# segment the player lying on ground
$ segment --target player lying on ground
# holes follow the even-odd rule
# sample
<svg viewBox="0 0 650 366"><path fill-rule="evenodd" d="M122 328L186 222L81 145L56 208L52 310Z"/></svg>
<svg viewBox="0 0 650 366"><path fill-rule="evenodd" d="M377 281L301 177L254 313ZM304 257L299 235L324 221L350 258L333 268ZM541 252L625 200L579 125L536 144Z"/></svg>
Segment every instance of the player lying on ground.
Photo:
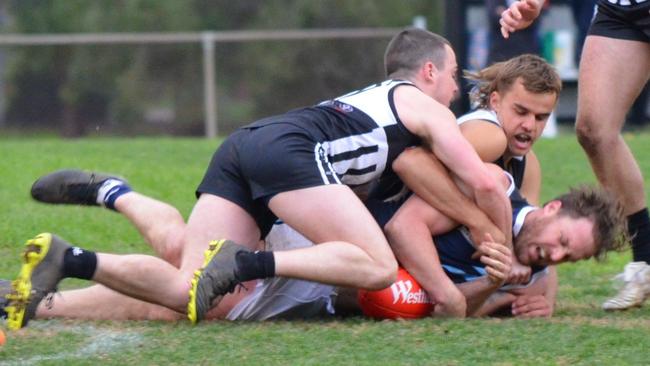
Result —
<svg viewBox="0 0 650 366"><path fill-rule="evenodd" d="M243 127L227 138L215 154L197 191L198 199L181 237L183 253L179 268L157 257L142 255L116 255L86 251L51 252L48 238L36 238L23 258L24 270L15 283L8 308L10 328L19 328L26 324L43 296L53 291L64 276L95 281L129 296L161 305L178 312L186 311L191 322L200 321L216 302L242 282L278 276L309 280L341 286L375 289L385 288L395 280L398 264L383 233L353 189L361 190L390 175L393 161L407 147L419 144L426 146L453 172L470 187L477 203L505 233L504 243L511 244L509 229L511 218L508 200L459 130L448 105L457 92L455 55L447 40L424 30L406 29L391 40L386 53L386 69L390 79L311 107L302 108ZM304 249L281 251L253 251L278 217L318 245ZM42 278L30 272L37 266L49 274Z"/></svg>
<svg viewBox="0 0 650 366"><path fill-rule="evenodd" d="M514 315L535 316L551 316L553 303L548 299L548 286L553 285L546 276L546 266L589 258L593 256L600 257L608 250L623 248L626 242L625 226L620 207L614 197L602 191L582 187L546 204L542 209L535 209L519 196L516 190L512 193L514 253L519 262L533 268L533 279L528 284L503 286L506 282L490 281L485 275L491 272L481 269L481 263L472 257L475 246L466 230L462 228L441 236L434 235L457 224L447 220L416 196L410 196L384 228L397 258L426 291L450 280L457 284L481 277L481 281L473 281L471 286L459 287L467 301L467 315L483 315L492 313L504 307L510 307ZM465 302L463 297L448 296L453 301Z"/></svg>
<svg viewBox="0 0 650 366"><path fill-rule="evenodd" d="M612 248L618 233L622 230L619 211L615 201L603 192L582 188L551 202L539 209L528 205L522 200L516 198L513 212L515 219L515 252L521 262L532 266L542 266L599 255ZM334 313L334 300L338 291L334 286L305 281L282 278L274 278L261 281L251 294L238 293L220 303L217 310L210 314L211 318L258 320L278 318L302 318ZM492 304L482 306L484 299L506 282L510 266L510 250L501 244L487 242L479 249L484 255L479 262L473 255L475 250L463 229L454 229L445 234L433 238L442 259L443 266L448 269L453 268L449 273L456 281L468 300L471 315L486 315L499 307ZM50 302L42 301L36 313L37 318L60 317L91 319L145 319L170 320L181 319L182 315L165 308L130 298L101 286L94 286L87 289L65 291ZM267 238L267 244L277 250L311 246L311 242L284 224L276 224ZM501 297L534 296L542 291L546 281L543 276L537 275L531 286L505 289ZM414 201L418 201L413 195L397 213L389 231L413 213ZM377 202L371 208L378 217L386 217L397 205ZM516 315L525 316L546 315L532 304L517 308ZM456 225L450 220L436 222L429 232L437 234ZM336 301L337 305L349 308L351 303ZM66 245L59 239L53 239L56 246ZM499 168L494 168L495 175L504 175ZM505 177L501 180L505 186L510 183ZM511 187L513 197L517 197L516 191ZM160 207L171 208L160 201ZM492 280L487 278L486 273L493 274ZM154 217L163 215L153 212ZM484 272L476 268L487 268Z"/></svg>
<svg viewBox="0 0 650 366"><path fill-rule="evenodd" d="M512 175L516 186L528 202L538 205L541 187L541 168L532 148L543 131L549 116L556 105L561 88L561 80L555 69L539 56L531 55L522 55L506 61L494 64L475 73L465 73L472 83L476 84L471 96L472 103L479 108L457 119L461 130L484 162L494 162ZM450 197L442 191L442 184L431 184L436 166L435 157L419 147L402 152L393 166L404 182L416 191L438 190L436 197ZM412 256L401 260L410 263L409 271L424 285L428 295L438 303L437 311L448 305L448 314L463 313L454 309L463 303L459 301L445 302L462 296L450 280L434 283L425 279L427 274L417 268L418 264L427 270L431 265L416 250L401 254ZM519 265L514 257L513 268L508 284L527 284L531 274L531 267ZM557 289L557 277L555 269L551 266L548 271L545 299L552 311ZM434 207L445 207L420 194L422 198ZM473 234L474 240L481 239L480 234ZM520 298L518 302L524 302L529 298ZM457 217L450 214L446 216Z"/></svg>

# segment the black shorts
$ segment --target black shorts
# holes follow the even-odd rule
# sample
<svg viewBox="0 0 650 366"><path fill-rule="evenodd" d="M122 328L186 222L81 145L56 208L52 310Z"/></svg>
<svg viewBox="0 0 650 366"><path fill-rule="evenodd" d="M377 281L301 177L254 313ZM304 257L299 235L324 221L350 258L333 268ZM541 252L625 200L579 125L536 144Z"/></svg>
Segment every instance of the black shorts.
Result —
<svg viewBox="0 0 650 366"><path fill-rule="evenodd" d="M650 42L650 0L638 5L625 7L610 4L606 1L599 1L596 15L590 27L588 34L620 39L644 42Z"/></svg>
<svg viewBox="0 0 650 366"><path fill-rule="evenodd" d="M279 121L256 127L243 127L227 138L214 154L202 181L196 191L197 197L204 193L212 194L228 200L238 205L248 212L256 221L262 233L262 238L266 235L277 218L268 208L268 202L276 193L330 184L340 184L339 178L327 161L327 157L319 142L314 140L307 131L293 124Z"/></svg>

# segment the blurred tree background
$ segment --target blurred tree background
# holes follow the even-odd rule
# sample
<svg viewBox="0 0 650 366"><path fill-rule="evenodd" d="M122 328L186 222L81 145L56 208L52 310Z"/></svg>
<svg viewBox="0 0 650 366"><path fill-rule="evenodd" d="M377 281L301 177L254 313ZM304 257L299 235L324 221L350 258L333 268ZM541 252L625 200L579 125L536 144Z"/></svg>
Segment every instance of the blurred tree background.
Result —
<svg viewBox="0 0 650 366"><path fill-rule="evenodd" d="M114 134L159 134L202 135L204 118L202 55L201 44L171 44L123 45L14 46L2 48L4 58L3 77L4 110L1 126L6 130L33 131L52 131L68 137ZM233 30L268 30L385 27L403 27L411 24L415 16L425 16L429 30L439 32L443 14L442 1L422 0L397 1L389 0L240 0L100 0L10 0L4 2L3 33L41 34L140 32L189 32ZM363 39L359 40L323 40L239 42L217 43L215 47L220 133L229 133L235 128L259 118L317 102L383 79L383 52L389 39Z"/></svg>

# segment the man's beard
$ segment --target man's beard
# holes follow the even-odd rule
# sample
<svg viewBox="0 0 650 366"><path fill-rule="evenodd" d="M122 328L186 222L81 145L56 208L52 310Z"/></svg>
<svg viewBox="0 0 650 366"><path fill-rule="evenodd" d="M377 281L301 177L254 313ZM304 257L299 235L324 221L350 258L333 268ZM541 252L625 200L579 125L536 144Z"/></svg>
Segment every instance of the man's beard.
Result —
<svg viewBox="0 0 650 366"><path fill-rule="evenodd" d="M528 216L523 225L519 233L513 241L513 249L518 260L523 264L527 265L544 264L542 263L530 263L532 259L530 257L530 246L536 242L536 238L552 220L552 217L538 217L537 218ZM522 261L521 258L526 258L526 261Z"/></svg>

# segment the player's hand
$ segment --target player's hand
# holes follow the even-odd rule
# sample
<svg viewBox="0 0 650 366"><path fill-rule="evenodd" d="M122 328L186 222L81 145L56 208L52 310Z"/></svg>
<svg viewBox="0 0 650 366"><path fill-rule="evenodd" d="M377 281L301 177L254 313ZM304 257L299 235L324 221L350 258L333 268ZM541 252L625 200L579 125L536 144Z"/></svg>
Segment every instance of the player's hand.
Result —
<svg viewBox="0 0 650 366"><path fill-rule="evenodd" d="M530 266L523 265L517 261L516 257L513 257L512 261L511 272L509 277L506 283L513 284L526 284L530 281L532 270Z"/></svg>
<svg viewBox="0 0 650 366"><path fill-rule="evenodd" d="M490 234L485 234L485 238L479 247L479 251L481 254L480 261L487 266L485 268L489 278L494 284L501 285L506 282L510 274L512 266L512 252L508 247L501 243L495 242Z"/></svg>
<svg viewBox="0 0 650 366"><path fill-rule="evenodd" d="M512 312L513 316L522 318L545 317L551 317L553 313L553 304L548 301L543 295L519 295L512 304Z"/></svg>
<svg viewBox="0 0 650 366"><path fill-rule="evenodd" d="M540 13L545 0L519 0L513 4L501 14L501 18L499 22L501 26L501 33L504 38L509 38L509 34L527 27L538 17Z"/></svg>
<svg viewBox="0 0 650 366"><path fill-rule="evenodd" d="M468 227L473 244L474 243L481 243L484 239L486 234L490 234L493 239L492 241L503 243L505 242L505 237L498 227L490 221L487 221L479 224L475 224L471 227Z"/></svg>
<svg viewBox="0 0 650 366"><path fill-rule="evenodd" d="M466 317L467 305L465 297L455 285L451 284L450 286L442 286L436 289L436 297L433 315L436 317L447 317L462 318Z"/></svg>

